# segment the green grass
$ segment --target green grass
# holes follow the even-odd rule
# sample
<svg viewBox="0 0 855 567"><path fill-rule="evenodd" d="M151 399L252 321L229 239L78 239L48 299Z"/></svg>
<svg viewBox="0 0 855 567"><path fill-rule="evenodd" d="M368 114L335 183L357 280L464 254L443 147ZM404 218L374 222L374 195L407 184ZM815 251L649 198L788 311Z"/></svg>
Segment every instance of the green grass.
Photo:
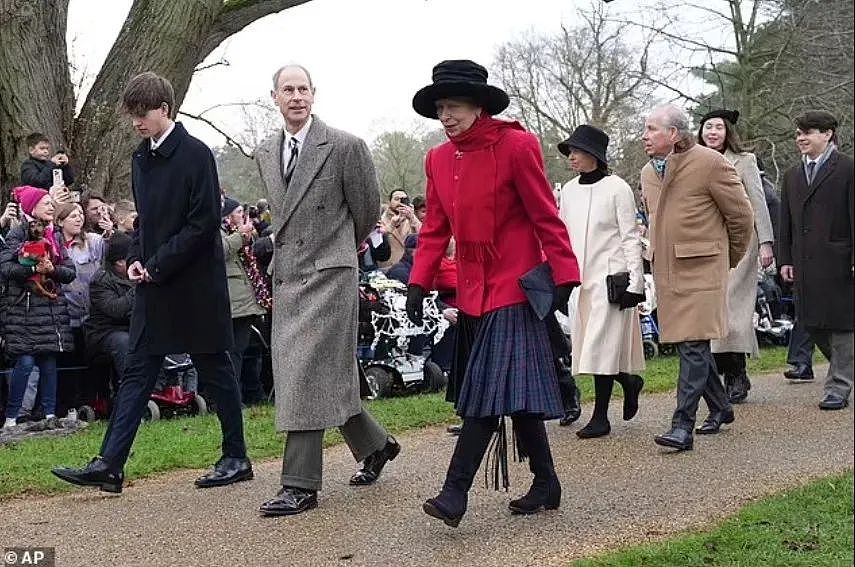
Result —
<svg viewBox="0 0 855 567"><path fill-rule="evenodd" d="M75 489L50 475L50 468L57 466L79 466L98 453L105 428L105 422L96 422L84 431L67 437L34 439L0 447L0 499L27 494L45 494ZM167 420L145 424L141 427L125 472L128 479L137 479L176 469L207 468L218 458L221 439L218 423L214 415L199 418ZM453 409L440 394L393 398L369 402L368 406L377 419L392 433L455 421ZM260 406L249 409L245 415L246 436L250 455L255 461L281 456L283 448L283 435L275 433L273 421L275 412L271 406ZM645 393L669 391L675 387L679 360L672 356L650 360L645 375ZM785 348L764 349L761 359L749 362L749 370L753 375L785 368ZM578 381L586 401L593 398L592 380L581 376ZM330 430L324 439L327 445L341 443L341 438L336 430ZM615 396L621 395L620 388L615 388Z"/></svg>
<svg viewBox="0 0 855 567"><path fill-rule="evenodd" d="M725 521L713 530L683 536L662 542L612 552L602 556L573 562L570 567L661 567L774 566L833 567L853 565L853 474L849 474L816 481L799 488L747 505L735 516Z"/></svg>

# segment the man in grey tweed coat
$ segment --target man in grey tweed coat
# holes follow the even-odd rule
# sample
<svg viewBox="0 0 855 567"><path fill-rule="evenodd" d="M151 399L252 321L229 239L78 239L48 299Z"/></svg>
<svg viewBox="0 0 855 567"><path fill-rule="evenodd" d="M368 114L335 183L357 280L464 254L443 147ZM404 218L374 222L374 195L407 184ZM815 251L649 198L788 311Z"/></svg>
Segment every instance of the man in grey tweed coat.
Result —
<svg viewBox="0 0 855 567"><path fill-rule="evenodd" d="M273 267L273 318L271 343L278 430L287 432L280 492L259 509L264 516L295 515L317 506L317 491L321 489L323 437L326 428L338 427L361 468L350 480L351 485L368 485L376 481L386 463L397 456L401 446L362 408L356 357L358 295L357 245L369 235L380 215L380 199L374 167L367 146L360 138L329 127L311 113L315 90L309 72L300 65L287 65L274 73L272 96L284 119L284 128L260 144L254 153L272 211Z"/></svg>

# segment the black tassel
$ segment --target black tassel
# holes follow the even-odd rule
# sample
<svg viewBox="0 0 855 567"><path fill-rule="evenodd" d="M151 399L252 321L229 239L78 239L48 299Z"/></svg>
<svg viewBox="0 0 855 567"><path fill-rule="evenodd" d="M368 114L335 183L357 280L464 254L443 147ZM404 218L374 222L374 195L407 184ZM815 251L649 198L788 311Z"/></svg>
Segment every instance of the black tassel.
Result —
<svg viewBox="0 0 855 567"><path fill-rule="evenodd" d="M507 438L506 427L504 417L500 417L498 427L490 443L487 454L487 467L485 467L485 487L489 488L489 479L492 468L493 486L493 490L500 490L500 479L502 488L507 492L510 485L509 478Z"/></svg>

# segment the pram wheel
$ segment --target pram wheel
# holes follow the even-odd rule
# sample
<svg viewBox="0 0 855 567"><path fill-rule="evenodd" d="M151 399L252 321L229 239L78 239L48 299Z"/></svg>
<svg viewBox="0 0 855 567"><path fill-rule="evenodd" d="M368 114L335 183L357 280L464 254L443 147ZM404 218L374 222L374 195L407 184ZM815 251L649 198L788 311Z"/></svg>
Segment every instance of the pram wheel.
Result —
<svg viewBox="0 0 855 567"><path fill-rule="evenodd" d="M377 399L388 396L391 391L393 383L393 375L388 371L380 367L374 366L366 369L365 374L370 393L366 398L370 400Z"/></svg>
<svg viewBox="0 0 855 567"><path fill-rule="evenodd" d="M438 392L444 389L447 384L447 377L438 364L437 364L431 360L427 360L424 365L423 373L424 375L424 391L429 392Z"/></svg>
<svg viewBox="0 0 855 567"><path fill-rule="evenodd" d="M655 341L648 339L643 341L643 345L644 355L645 359L651 359L656 357L659 353L658 345Z"/></svg>
<svg viewBox="0 0 855 567"><path fill-rule="evenodd" d="M659 344L658 347L659 351L659 355L664 356L670 356L676 354L676 347L672 344Z"/></svg>
<svg viewBox="0 0 855 567"><path fill-rule="evenodd" d="M77 414L78 420L88 422L86 423L91 423L95 421L97 416L95 410L92 406L86 405L81 405L77 410Z"/></svg>
<svg viewBox="0 0 855 567"><path fill-rule="evenodd" d="M199 416L206 415L208 412L207 404L204 398L200 394L196 393L191 406L191 415Z"/></svg>
<svg viewBox="0 0 855 567"><path fill-rule="evenodd" d="M155 421L160 419L161 415L159 406L153 400L149 400L143 414L142 421Z"/></svg>

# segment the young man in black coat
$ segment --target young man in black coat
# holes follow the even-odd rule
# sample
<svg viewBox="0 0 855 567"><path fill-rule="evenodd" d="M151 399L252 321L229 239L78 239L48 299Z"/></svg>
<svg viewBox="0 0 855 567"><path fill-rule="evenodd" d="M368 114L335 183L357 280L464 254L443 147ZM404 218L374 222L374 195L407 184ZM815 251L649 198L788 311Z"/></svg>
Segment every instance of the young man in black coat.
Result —
<svg viewBox="0 0 855 567"><path fill-rule="evenodd" d="M177 352L190 353L203 384L213 397L223 432L222 457L211 472L195 480L198 488L221 486L253 478L253 469L246 455L239 389L227 351L233 342L225 264L220 235L220 192L213 154L207 146L187 133L182 124L173 122L174 96L170 82L148 71L131 79L123 95L123 108L132 118L133 126L144 139L132 156L132 187L139 216L127 260L129 278L137 283L129 336L129 351L114 410L99 455L82 469L54 469L54 474L71 483L96 487L109 492L121 492L124 466L165 354Z"/></svg>
<svg viewBox="0 0 855 567"><path fill-rule="evenodd" d="M852 256L855 245L855 170L852 158L838 152L835 143L838 123L835 117L826 111L809 111L794 119L797 130L796 140L803 159L784 174L782 189L779 250L782 279L795 284L797 320L804 325L816 345L829 361L830 365L819 407L825 410L838 410L846 407L853 387L853 341L855 326L855 263Z"/></svg>

